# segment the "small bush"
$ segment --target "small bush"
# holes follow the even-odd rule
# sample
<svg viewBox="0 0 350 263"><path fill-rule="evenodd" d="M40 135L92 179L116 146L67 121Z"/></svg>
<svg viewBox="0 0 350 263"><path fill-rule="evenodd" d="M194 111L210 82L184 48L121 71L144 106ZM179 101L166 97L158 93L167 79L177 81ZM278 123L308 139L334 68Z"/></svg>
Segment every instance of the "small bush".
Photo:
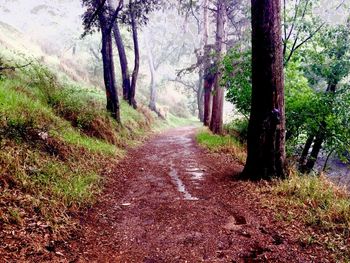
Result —
<svg viewBox="0 0 350 263"><path fill-rule="evenodd" d="M246 143L248 135L248 124L249 124L247 119L236 119L229 123L224 125L224 128L226 132L230 135L235 137L239 139L242 143Z"/></svg>

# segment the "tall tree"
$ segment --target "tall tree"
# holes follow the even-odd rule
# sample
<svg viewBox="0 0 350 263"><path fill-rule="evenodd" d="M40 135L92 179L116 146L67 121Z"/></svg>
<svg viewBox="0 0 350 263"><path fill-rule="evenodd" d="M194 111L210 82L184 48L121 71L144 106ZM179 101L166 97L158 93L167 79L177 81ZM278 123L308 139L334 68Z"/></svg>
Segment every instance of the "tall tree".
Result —
<svg viewBox="0 0 350 263"><path fill-rule="evenodd" d="M129 103L135 108L137 108L137 105L135 97L137 80L139 72L140 62L139 40L138 39L138 27L136 19L137 19L137 3L130 1L129 7L130 17L131 26L132 30L132 34L134 50L134 67L132 75L131 88L130 86ZM156 5L156 2L152 3Z"/></svg>
<svg viewBox="0 0 350 263"><path fill-rule="evenodd" d="M220 68L220 64L222 57L226 50L226 25L227 21L226 6L226 0L218 0L216 6L216 43L215 47L216 55L216 72L214 77L213 90L213 95L212 112L211 117L210 128L212 132L218 134L222 134L223 130L223 115L224 93L224 88L220 86L221 78L222 74Z"/></svg>
<svg viewBox="0 0 350 263"><path fill-rule="evenodd" d="M283 177L285 174L285 119L284 96L283 59L280 12L281 7L280 0L252 0L252 65L252 99L251 112L248 131L248 152L247 161L242 175L247 178L254 179L277 177Z"/></svg>
<svg viewBox="0 0 350 263"><path fill-rule="evenodd" d="M131 106L131 103L129 99L130 95L131 86L130 79L130 75L128 65L127 55L126 54L124 42L122 38L122 36L120 32L119 23L118 19L117 18L113 26L113 32L115 41L118 51L119 57L119 61L122 75L123 95L123 99L130 102L129 103ZM113 2L112 0L108 0L108 2L110 6L114 6ZM122 5L123 4L123 0L121 0Z"/></svg>
<svg viewBox="0 0 350 263"><path fill-rule="evenodd" d="M212 105L212 95L213 75L210 55L213 47L208 45L209 32L209 0L204 0L203 7L203 55L204 57L202 65L203 71L203 75L202 75L204 79L203 83L204 95L204 103L203 118L203 122L206 127L210 125Z"/></svg>
<svg viewBox="0 0 350 263"><path fill-rule="evenodd" d="M158 0L129 0L127 5L121 16L121 22L131 27L134 55L134 66L132 74L131 80L128 72L125 72L125 79L123 75L125 86L124 99L128 101L129 104L135 108L137 108L137 104L135 96L138 77L140 65L140 53L139 44L138 29L140 25L145 25L148 21L148 14L161 6L161 2Z"/></svg>
<svg viewBox="0 0 350 263"><path fill-rule="evenodd" d="M93 32L94 28L98 28L101 32L102 38L102 47L101 51L102 55L103 67L104 82L106 91L107 105L107 109L111 114L111 115L116 121L120 123L120 108L116 85L115 76L113 57L113 53L112 36L111 32L115 21L117 18L122 6L122 1L120 1L118 6L115 10L110 6L107 5L106 0L82 0L83 6L85 6L87 10L83 16L83 23L85 28L85 32L83 36L88 33Z"/></svg>

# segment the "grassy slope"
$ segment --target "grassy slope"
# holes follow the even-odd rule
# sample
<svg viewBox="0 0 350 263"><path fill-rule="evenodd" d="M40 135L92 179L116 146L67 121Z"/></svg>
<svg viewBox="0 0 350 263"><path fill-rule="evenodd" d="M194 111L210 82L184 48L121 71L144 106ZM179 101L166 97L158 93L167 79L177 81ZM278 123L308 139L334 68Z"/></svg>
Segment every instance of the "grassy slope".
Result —
<svg viewBox="0 0 350 263"><path fill-rule="evenodd" d="M350 262L350 197L349 193L337 187L330 182L323 176L302 176L291 169L291 173L290 177L284 180L273 180L260 189L255 189L261 195L262 205L273 211L276 219L285 222L287 231L295 231L288 229L291 226L297 226L300 241L303 246L309 246L313 244L321 244L332 256L335 262ZM197 142L211 151L231 154L237 160L241 163L244 163L246 153L241 144L236 142L238 140L230 136L222 136L214 135L207 130L201 130L197 135Z"/></svg>
<svg viewBox="0 0 350 263"><path fill-rule="evenodd" d="M124 156L126 147L138 145L150 130L160 131L169 128L191 124L194 120L186 120L172 115L165 121L154 121L156 116L141 106L137 111L122 102L121 106L122 126L117 125L105 110L105 93L79 81L85 79L77 74L78 70L68 70L62 69L60 60L54 56L47 56L38 46L27 41L22 34L10 26L0 22L0 58L12 65L23 65L27 63L29 53L33 62L30 66L13 71L9 70L0 74L0 258L18 261L31 261L39 256L42 260L51 260L52 253L76 228L76 224L69 215L93 204L103 187L103 178L101 174L112 171L116 161Z"/></svg>
<svg viewBox="0 0 350 263"><path fill-rule="evenodd" d="M77 225L69 215L93 204L103 186L102 173L112 171L114 163L124 156L126 147L137 145L150 130L158 131L174 127L192 124L194 120L186 120L172 115L165 121L154 122L155 116L141 105L137 111L122 102L121 106L122 126L118 125L105 110L105 94L101 91L73 81L70 77L61 72L51 73L55 66L49 63L50 69L38 62L33 62L30 66L13 71L9 70L0 74L0 243L0 258L24 261L39 257L43 260L52 260L52 253L48 252L55 249L75 230ZM0 57L15 64L26 64L26 58L8 49L0 49Z"/></svg>
<svg viewBox="0 0 350 263"><path fill-rule="evenodd" d="M127 146L134 145L144 137L146 132L150 130L153 118L148 111L142 108L137 111L122 102L123 126L119 126L104 110L104 94L100 91L79 86L74 82L62 83L48 69L37 63L20 70L8 71L0 77L0 241L0 256L24 260L23 255L46 255L49 242L63 240L75 226L67 215L93 203L102 186L101 173L110 169L117 159L123 156Z"/></svg>

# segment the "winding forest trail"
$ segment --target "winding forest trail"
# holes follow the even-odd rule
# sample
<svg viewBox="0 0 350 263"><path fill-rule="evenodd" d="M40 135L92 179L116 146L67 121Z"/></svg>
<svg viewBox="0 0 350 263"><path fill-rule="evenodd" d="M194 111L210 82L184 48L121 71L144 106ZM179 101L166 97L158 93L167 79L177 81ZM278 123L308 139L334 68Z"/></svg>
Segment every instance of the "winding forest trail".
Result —
<svg viewBox="0 0 350 263"><path fill-rule="evenodd" d="M195 143L195 127L174 129L155 136L142 146L131 150L127 158L117 165L114 176L108 179L106 190L96 206L89 211L87 216L81 218L83 236L78 238L69 246L74 262L228 262L323 262L322 257L316 260L311 254L315 254L301 248L293 234L289 234L281 228L268 210L262 208L258 197L254 194L252 183L232 179L242 168L226 156L209 154Z"/></svg>

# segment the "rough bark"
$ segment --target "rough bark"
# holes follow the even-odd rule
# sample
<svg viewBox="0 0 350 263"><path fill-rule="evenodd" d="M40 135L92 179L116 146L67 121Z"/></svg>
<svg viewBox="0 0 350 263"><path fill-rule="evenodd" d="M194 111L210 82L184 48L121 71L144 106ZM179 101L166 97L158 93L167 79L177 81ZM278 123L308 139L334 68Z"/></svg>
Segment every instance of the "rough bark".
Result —
<svg viewBox="0 0 350 263"><path fill-rule="evenodd" d="M225 0L218 0L217 5L216 24L217 22L216 29L216 64L217 70L214 79L213 103L212 104L212 114L210 124L210 128L213 133L218 134L223 134L223 115L224 93L224 88L220 84L221 77L222 75L221 71L218 67L222 56L226 49L226 34L225 29L227 20Z"/></svg>
<svg viewBox="0 0 350 263"><path fill-rule="evenodd" d="M136 87L140 64L140 55L139 50L138 35L137 24L135 20L135 16L133 12L131 12L131 23L133 39L134 51L134 67L132 75L131 89L130 90L129 102L136 110L137 106L137 103L135 98L136 92Z"/></svg>
<svg viewBox="0 0 350 263"><path fill-rule="evenodd" d="M246 178L255 180L263 178L280 177L285 177L285 119L284 96L283 59L280 15L280 0L252 0L252 104L248 132L248 152L247 161L242 176Z"/></svg>
<svg viewBox="0 0 350 263"><path fill-rule="evenodd" d="M98 16L101 28L102 40L102 51L101 49L103 64L103 71L105 87L106 91L107 103L107 109L110 113L113 118L120 124L120 108L118 96L116 88L114 67L113 56L112 35L109 29L108 25L107 20L104 13L100 12Z"/></svg>
<svg viewBox="0 0 350 263"><path fill-rule="evenodd" d="M210 79L204 79L204 124L205 126L209 126L210 125L212 110L212 89L213 81Z"/></svg>

